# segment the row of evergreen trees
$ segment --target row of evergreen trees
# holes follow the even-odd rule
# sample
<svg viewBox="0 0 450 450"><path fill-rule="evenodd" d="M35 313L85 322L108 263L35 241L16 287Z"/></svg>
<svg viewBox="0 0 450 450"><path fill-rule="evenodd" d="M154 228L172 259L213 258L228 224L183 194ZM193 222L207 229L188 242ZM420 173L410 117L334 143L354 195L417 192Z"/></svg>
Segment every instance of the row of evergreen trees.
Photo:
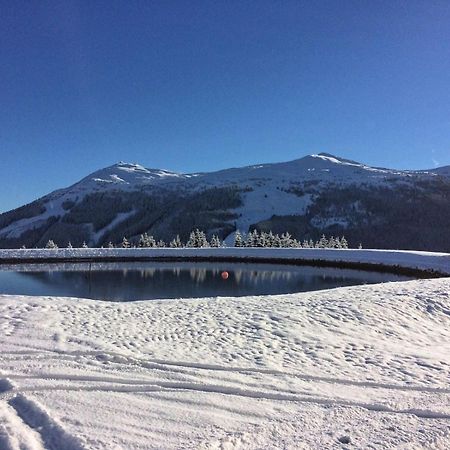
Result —
<svg viewBox="0 0 450 450"><path fill-rule="evenodd" d="M287 232L280 235L269 232L268 233L263 231L260 234L256 229L246 235L242 234L236 230L234 246L237 247L268 247L291 248L333 248L348 249L348 242L343 235L341 238L332 236L328 239L324 234L319 240L315 241L306 239L301 242L294 238Z"/></svg>
<svg viewBox="0 0 450 450"><path fill-rule="evenodd" d="M217 235L213 235L209 242L204 231L197 229L191 232L188 241L185 243L182 242L179 235L178 235L167 244L162 240L157 241L154 237L145 233L140 236L138 243L138 247L150 248L157 247L184 248L183 247L195 248L204 247L220 247L224 245ZM121 245L121 246L126 248L127 242L125 237Z"/></svg>
<svg viewBox="0 0 450 450"><path fill-rule="evenodd" d="M348 249L348 243L343 235L341 238L332 236L328 238L324 235L317 241L304 239L302 242L294 238L287 232L280 235L269 232L258 232L256 229L247 234L242 234L239 230L235 232L234 247L261 247L296 248L329 248ZM186 248L224 247L223 243L217 235L213 235L209 241L204 231L197 229L191 232L188 241L183 243L178 235L168 243L162 240L157 240L152 236L146 233L141 234L137 243L137 247L144 248ZM114 245L111 241L108 245L108 248L127 248L136 247L125 236L119 245ZM59 248L53 240L49 240L44 248L51 249ZM82 248L88 248L87 244L83 241ZM69 241L67 248L73 248Z"/></svg>

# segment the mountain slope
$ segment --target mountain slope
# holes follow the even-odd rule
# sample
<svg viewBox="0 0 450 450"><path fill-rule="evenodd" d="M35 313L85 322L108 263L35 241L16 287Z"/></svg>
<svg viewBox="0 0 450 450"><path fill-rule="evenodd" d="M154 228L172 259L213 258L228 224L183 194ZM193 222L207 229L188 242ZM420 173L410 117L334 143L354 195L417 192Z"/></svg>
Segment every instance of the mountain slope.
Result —
<svg viewBox="0 0 450 450"><path fill-rule="evenodd" d="M288 231L299 239L316 238L323 233L345 235L354 246L361 242L366 246L450 251L450 237L447 237L450 224L450 175L447 167L424 171L405 171L372 167L325 153L321 153L288 162L233 168L210 173L183 174L157 169L149 169L137 164L119 163L93 173L68 188L58 190L28 205L0 215L0 247L43 246L48 239L53 239L62 247L70 240L74 246L86 241L91 245L105 245L110 241L119 243L124 235L133 240L145 231L159 238L169 239L178 233L184 240L191 229L197 227L231 240L236 229L246 232L253 228L278 232Z"/></svg>

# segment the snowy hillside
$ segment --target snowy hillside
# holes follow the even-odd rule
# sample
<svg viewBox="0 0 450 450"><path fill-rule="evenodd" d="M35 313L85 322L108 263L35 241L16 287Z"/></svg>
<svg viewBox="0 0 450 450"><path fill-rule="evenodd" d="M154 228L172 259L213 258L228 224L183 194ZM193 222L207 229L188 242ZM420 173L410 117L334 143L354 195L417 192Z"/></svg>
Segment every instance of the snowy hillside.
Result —
<svg viewBox="0 0 450 450"><path fill-rule="evenodd" d="M70 239L75 245L85 241L92 245L100 245L121 240L124 235L133 240L145 231L164 240L179 234L184 237L195 227L217 233L224 239L238 229L245 232L254 227L262 230L287 231L299 238L316 238L322 233L340 235L345 234L353 245L363 242L365 246L450 251L450 239L441 236L450 224L450 177L447 167L424 171L404 171L372 167L324 153L284 163L265 164L229 169L211 173L181 174L159 169L149 169L137 164L119 163L93 173L72 186L58 190L28 205L0 215L0 247L41 246L51 238L64 247Z"/></svg>

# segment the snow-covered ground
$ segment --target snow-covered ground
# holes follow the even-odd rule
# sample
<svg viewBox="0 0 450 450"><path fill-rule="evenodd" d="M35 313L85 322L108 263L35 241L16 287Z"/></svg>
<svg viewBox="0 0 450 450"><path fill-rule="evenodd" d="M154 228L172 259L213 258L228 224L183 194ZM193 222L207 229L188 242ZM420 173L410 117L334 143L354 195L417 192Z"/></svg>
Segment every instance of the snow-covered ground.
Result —
<svg viewBox="0 0 450 450"><path fill-rule="evenodd" d="M263 260L274 259L311 261L321 261L355 263L407 268L427 271L431 270L446 275L450 275L450 254L433 252L395 250L325 249L270 248L183 248L179 249L163 248L133 248L127 249L117 248L58 249L54 250L40 249L0 249L0 261L40 260L45 259L99 259L103 258L112 259L161 258L183 258L187 259L204 258L221 258L246 260L250 258Z"/></svg>
<svg viewBox="0 0 450 450"><path fill-rule="evenodd" d="M232 298L215 298L118 303L68 298L0 296L0 449L131 449L135 448L178 449L186 448L205 449L320 449L337 448L450 449L450 278L362 286L288 295ZM408 252L416 257L414 263L441 269L449 257Z"/></svg>
<svg viewBox="0 0 450 450"><path fill-rule="evenodd" d="M0 296L0 380L0 449L163 448L315 448L449 448L450 444L450 279L436 279L346 288L309 293L278 296L141 302L122 304L86 300Z"/></svg>

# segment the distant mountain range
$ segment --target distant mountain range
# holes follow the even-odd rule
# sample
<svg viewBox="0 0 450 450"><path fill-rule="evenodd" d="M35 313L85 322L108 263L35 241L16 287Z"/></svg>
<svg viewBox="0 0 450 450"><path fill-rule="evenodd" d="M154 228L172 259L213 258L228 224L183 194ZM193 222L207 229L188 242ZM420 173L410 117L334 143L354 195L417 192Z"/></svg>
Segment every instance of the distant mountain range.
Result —
<svg viewBox="0 0 450 450"><path fill-rule="evenodd" d="M362 243L364 247L414 249L450 251L450 166L420 171L409 171L372 167L325 153L320 153L289 162L248 166L209 173L183 174L121 162L93 173L72 186L55 191L31 203L0 215L0 247L41 247L51 238L60 246L66 246L69 240L75 247L85 241L92 246L105 245L109 242L119 243L124 236L135 242L141 233L146 232L160 239L169 239L178 234L185 240L191 230L198 227L210 234L215 233L231 243L235 230L246 232L254 228L279 233L287 231L299 239L317 239L321 234L345 236L352 246Z"/></svg>

